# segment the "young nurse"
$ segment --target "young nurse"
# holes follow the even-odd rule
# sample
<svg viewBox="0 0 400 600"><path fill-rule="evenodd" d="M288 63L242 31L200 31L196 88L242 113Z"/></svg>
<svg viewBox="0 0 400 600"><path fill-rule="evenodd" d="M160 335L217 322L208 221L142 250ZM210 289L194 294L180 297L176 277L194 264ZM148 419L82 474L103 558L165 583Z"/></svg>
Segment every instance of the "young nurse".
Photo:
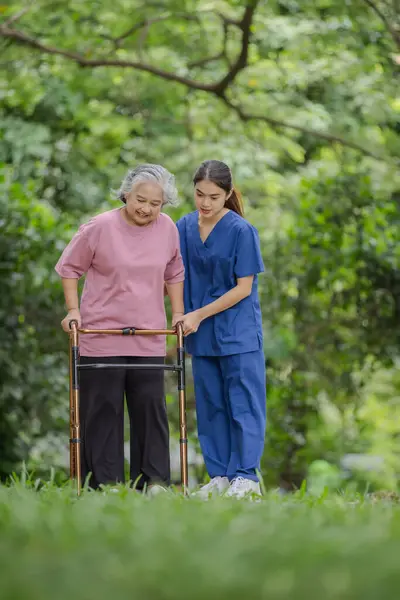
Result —
<svg viewBox="0 0 400 600"><path fill-rule="evenodd" d="M211 159L201 164L194 177L196 211L183 217L177 224L180 236L181 251L185 267L184 301L185 313L183 320L187 351L192 357L199 441L211 481L200 489L198 495L205 498L215 494L238 497L261 493L257 475L264 446L266 418L266 382L261 313L257 288L257 275L264 270L257 231L244 217L240 197L233 187L231 171L225 163Z"/></svg>

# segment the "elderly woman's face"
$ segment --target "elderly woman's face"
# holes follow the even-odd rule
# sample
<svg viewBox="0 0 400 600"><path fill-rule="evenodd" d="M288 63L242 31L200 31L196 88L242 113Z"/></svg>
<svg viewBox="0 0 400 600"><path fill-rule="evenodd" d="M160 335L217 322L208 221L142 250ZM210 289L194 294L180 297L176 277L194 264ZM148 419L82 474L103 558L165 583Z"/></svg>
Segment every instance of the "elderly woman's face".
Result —
<svg viewBox="0 0 400 600"><path fill-rule="evenodd" d="M135 186L130 193L125 196L126 202L126 212L129 219L136 225L141 226L145 226L156 220L159 215L160 214L163 202L163 192L161 187L154 183L149 182L147 183L141 183Z"/></svg>

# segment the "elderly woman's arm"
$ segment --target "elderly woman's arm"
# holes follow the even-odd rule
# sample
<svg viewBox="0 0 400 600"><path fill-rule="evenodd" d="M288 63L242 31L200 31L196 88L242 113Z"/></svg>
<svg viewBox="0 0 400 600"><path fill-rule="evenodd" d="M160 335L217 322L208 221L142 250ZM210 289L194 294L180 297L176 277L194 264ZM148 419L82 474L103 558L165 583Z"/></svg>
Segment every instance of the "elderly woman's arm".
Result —
<svg viewBox="0 0 400 600"><path fill-rule="evenodd" d="M184 314L184 266L180 250L180 243L178 229L171 222L172 228L171 232L173 242L171 252L171 257L166 267L164 278L165 285L164 288L164 292L166 291L170 299L172 312L172 327L175 327L177 323L181 321Z"/></svg>
<svg viewBox="0 0 400 600"><path fill-rule="evenodd" d="M76 320L79 328L81 325L81 319L79 306L78 289L78 279L74 278L62 278L62 283L64 292L65 302L68 313L62 321L62 327L64 331L68 332L70 329L69 325L71 321Z"/></svg>
<svg viewBox="0 0 400 600"><path fill-rule="evenodd" d="M183 289L184 284L183 281L176 283L166 283L166 288L168 295L170 299L172 312L172 327L175 327L178 322L181 321L184 314Z"/></svg>
<svg viewBox="0 0 400 600"><path fill-rule="evenodd" d="M78 286L78 282L81 276L89 270L93 255L93 251L91 243L95 229L95 219L91 219L88 223L82 225L64 250L55 268L56 271L61 278L64 292L65 301L68 313L61 323L63 329L66 333L70 331L69 322L76 319L79 328L81 325L81 319L79 307Z"/></svg>

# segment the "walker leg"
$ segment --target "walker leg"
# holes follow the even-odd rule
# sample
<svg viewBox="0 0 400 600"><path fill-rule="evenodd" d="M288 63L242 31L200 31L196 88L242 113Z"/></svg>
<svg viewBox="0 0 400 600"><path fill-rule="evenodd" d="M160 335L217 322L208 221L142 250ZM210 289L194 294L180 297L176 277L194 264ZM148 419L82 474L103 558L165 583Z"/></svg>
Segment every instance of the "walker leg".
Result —
<svg viewBox="0 0 400 600"><path fill-rule="evenodd" d="M186 411L186 389L185 366L185 360L184 341L182 325L178 323L177 334L177 363L180 368L178 372L178 384L179 406L179 419L180 441L180 455L181 479L184 495L188 495L188 445L187 434Z"/></svg>
<svg viewBox="0 0 400 600"><path fill-rule="evenodd" d="M69 341L69 373L70 397L70 479L76 481L77 494L80 495L81 491L81 475L80 446L81 442L80 437L79 395L78 361L79 357L79 344L77 324L76 321L70 323L71 331Z"/></svg>

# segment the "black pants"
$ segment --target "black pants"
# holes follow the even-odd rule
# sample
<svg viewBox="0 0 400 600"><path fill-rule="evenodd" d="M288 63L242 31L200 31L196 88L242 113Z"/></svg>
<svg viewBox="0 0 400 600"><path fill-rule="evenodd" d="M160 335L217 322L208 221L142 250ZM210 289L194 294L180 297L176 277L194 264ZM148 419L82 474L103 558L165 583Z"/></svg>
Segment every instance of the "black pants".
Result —
<svg viewBox="0 0 400 600"><path fill-rule="evenodd" d="M169 431L164 390L164 370L141 370L120 368L122 369L89 369L80 371L80 412L82 447L81 458L82 482L91 473L89 487L96 489L101 484L124 482L124 395L126 399L130 422L130 479L140 491L145 485L157 482L170 485ZM138 364L143 363L164 364L164 357L80 357L80 364L99 363Z"/></svg>

